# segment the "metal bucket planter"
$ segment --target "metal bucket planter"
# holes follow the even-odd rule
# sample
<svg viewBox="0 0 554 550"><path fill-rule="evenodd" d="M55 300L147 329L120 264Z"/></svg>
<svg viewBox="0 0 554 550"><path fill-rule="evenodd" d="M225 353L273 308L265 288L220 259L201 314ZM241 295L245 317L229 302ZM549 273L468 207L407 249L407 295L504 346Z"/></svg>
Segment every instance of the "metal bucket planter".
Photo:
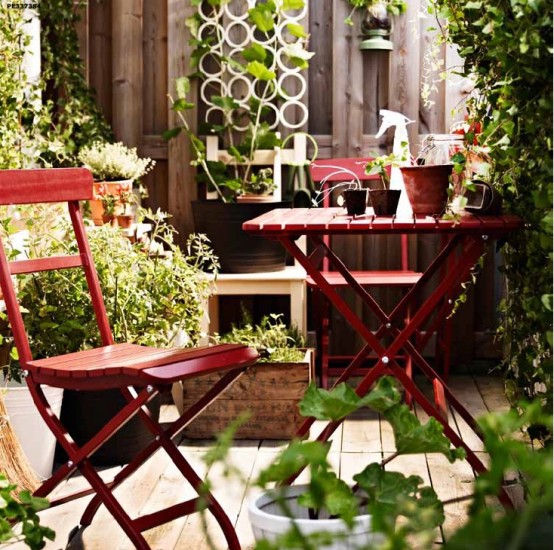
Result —
<svg viewBox="0 0 554 550"><path fill-rule="evenodd" d="M278 242L249 235L242 231L242 224L275 208L288 208L292 207L292 202L228 203L208 200L209 201L193 201L192 206L196 233L206 233L211 242L214 252L218 256L223 273L247 273L279 271L285 269L285 250Z"/></svg>
<svg viewBox="0 0 554 550"><path fill-rule="evenodd" d="M453 166L452 164L444 164L442 165L422 165L403 167L400 168L403 178L407 194L414 214L427 215L440 215L444 213L448 198L449 175L451 175Z"/></svg>

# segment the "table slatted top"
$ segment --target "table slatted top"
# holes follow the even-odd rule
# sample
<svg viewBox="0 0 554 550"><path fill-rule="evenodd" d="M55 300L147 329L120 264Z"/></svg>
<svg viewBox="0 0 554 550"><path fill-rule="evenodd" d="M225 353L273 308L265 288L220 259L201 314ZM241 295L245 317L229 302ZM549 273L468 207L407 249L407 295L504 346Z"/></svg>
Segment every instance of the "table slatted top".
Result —
<svg viewBox="0 0 554 550"><path fill-rule="evenodd" d="M332 208L304 208L286 209L280 208L272 210L243 224L243 230L248 233L269 236L290 236L310 234L362 234L366 233L377 234L406 233L476 233L495 237L523 227L523 221L516 215L484 216L464 214L459 221L445 220L439 217L423 216L415 216L407 218L376 216L368 209L367 214L358 216L349 216L343 208Z"/></svg>

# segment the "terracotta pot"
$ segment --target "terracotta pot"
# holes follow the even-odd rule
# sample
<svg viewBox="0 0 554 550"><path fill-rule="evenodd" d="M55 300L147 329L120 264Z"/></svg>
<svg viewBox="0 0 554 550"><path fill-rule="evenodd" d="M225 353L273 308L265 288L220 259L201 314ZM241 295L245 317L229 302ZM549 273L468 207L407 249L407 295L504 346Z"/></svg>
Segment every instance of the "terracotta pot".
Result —
<svg viewBox="0 0 554 550"><path fill-rule="evenodd" d="M445 164L441 165L429 165L400 167L401 170L407 194L414 214L427 215L441 215L445 210L448 197L449 176L451 175L453 166L452 164Z"/></svg>
<svg viewBox="0 0 554 550"><path fill-rule="evenodd" d="M118 226L122 228L130 228L132 225L134 221L134 215L132 214L122 214L117 216L117 218Z"/></svg>
<svg viewBox="0 0 554 550"><path fill-rule="evenodd" d="M93 184L94 197L98 197L105 194L116 196L123 190L131 190L132 186L132 180L123 180L119 181L111 181L101 182L95 181ZM103 218L104 208L101 200L98 199L88 201L93 222L97 225L101 225L104 223Z"/></svg>
<svg viewBox="0 0 554 550"><path fill-rule="evenodd" d="M361 215L365 214L366 206L367 205L368 191L367 189L350 189L343 192L346 207L348 215Z"/></svg>
<svg viewBox="0 0 554 550"><path fill-rule="evenodd" d="M369 192L370 199L375 215L380 216L391 216L395 214L397 209L398 203L400 198L401 190L377 189L370 189Z"/></svg>

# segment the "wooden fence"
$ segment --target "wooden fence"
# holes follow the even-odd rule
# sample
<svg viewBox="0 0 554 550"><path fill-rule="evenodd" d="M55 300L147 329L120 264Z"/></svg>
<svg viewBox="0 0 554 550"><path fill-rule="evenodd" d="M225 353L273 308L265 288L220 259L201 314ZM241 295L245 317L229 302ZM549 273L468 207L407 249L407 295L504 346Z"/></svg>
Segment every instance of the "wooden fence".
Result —
<svg viewBox="0 0 554 550"><path fill-rule="evenodd" d="M401 112L415 122L408 127L412 154L417 154L422 136L429 133L445 133L453 121L463 116L463 111L453 114L453 109L463 101L465 81L438 82L437 72L430 71L429 54L434 35L426 30L434 21L425 13L425 0L409 0L408 12L394 21L394 52L359 50L359 15L356 14L353 28L343 23L350 10L347 0L310 0L306 24L311 35L309 49L314 52L308 75L308 98L309 118L306 129L317 139L320 159L391 151L393 134L389 132L379 139L374 138L380 123L379 110L383 108ZM166 143L161 137L163 131L175 124L174 114L169 108L168 93L173 93L174 79L189 72L190 47L184 20L195 11L189 0L104 0L91 2L82 9L82 19L78 29L89 82L95 88L101 109L112 125L117 139L139 148L139 152L156 160L156 168L146 179L150 195L148 205L171 212L176 227L184 236L193 230L190 202L197 197L188 144L183 136ZM455 321L454 357L457 362L465 362L474 356L483 357L494 355L490 334L496 324L495 305L499 292L493 273L498 259L492 251L487 256L484 276ZM341 242L342 254L348 263L362 268L391 265L398 258L390 242L360 238L354 245ZM412 258L414 264L425 261L436 244L432 239L424 238L415 243ZM334 319L334 345L340 351L339 342L347 341L348 328L338 319ZM420 91L426 78L436 86L431 107L424 106ZM439 48L439 57L447 68L459 62L454 51ZM193 127L197 123L195 110L188 113Z"/></svg>

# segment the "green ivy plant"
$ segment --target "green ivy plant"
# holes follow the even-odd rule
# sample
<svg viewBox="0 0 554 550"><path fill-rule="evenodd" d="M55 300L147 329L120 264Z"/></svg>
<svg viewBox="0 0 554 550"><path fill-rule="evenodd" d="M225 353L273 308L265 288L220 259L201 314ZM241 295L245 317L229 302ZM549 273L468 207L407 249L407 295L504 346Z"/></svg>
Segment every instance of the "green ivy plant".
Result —
<svg viewBox="0 0 554 550"><path fill-rule="evenodd" d="M186 23L192 35L191 43L196 47L191 56L192 74L176 79L176 98L170 96L173 110L177 113L180 124L164 133L165 139L171 139L183 131L190 141L194 157L192 164L200 168L196 181L206 184L209 191L216 191L219 198L225 202L233 202L240 195L253 190L267 194L274 184L267 173L263 177L265 184L260 186L260 175L255 173L253 161L255 152L262 149L272 149L283 144L276 133L270 129L268 118L271 112L268 106L273 101L281 102L283 98L270 99L274 94L277 83L276 60L270 49L253 41L242 50L240 60L228 57L224 51L222 38L215 33L208 38L202 38L197 32L204 20L196 13ZM257 97L251 98L247 107L242 106L230 95L224 96L212 95L210 100L223 111L219 123L204 123L199 130L206 135L217 135L224 148L236 162L231 168L223 162L207 161L205 143L191 129L184 112L196 107L189 99L192 80L201 82L206 78L199 70L200 58L209 51L211 61L222 67L232 64L234 72L253 78L253 86L258 90ZM275 40L275 29L281 24L284 11L303 9L306 0L283 0L279 2L270 1L257 4L248 10L247 22L254 25L267 41ZM308 35L299 23L287 23L287 30L293 41L285 49L286 58L299 69L306 69L313 53L306 51ZM206 19L215 18L224 0L196 0L193 5L202 5ZM235 127L247 127L246 132L236 133Z"/></svg>
<svg viewBox="0 0 554 550"><path fill-rule="evenodd" d="M70 0L50 0L38 4L41 23L41 70L43 111L40 122L41 133L47 138L41 160L48 165L59 166L74 166L76 162L76 155L81 148L96 141L111 141L113 137L112 130L98 108L93 92L87 83L83 68L83 61L80 56L76 24L79 19L79 10L87 2Z"/></svg>
<svg viewBox="0 0 554 550"><path fill-rule="evenodd" d="M352 15L356 9L366 9L379 4L385 5L387 12L392 15L400 15L406 12L407 8L407 2L404 0L348 0L348 2L353 8L351 12L344 22L352 27L353 23Z"/></svg>
<svg viewBox="0 0 554 550"><path fill-rule="evenodd" d="M10 8L6 3L0 3L0 169L22 168L31 162L36 151L34 145L38 137L33 127L40 113L40 109L36 102L38 91L37 86L29 83L21 64L29 45L29 38L23 29L24 19L22 10Z"/></svg>
<svg viewBox="0 0 554 550"><path fill-rule="evenodd" d="M332 517L341 518L347 526L352 526L354 517L362 512L372 515L372 530L383 535L383 548L408 549L413 547L407 540L408 536L415 535L422 548L431 544L437 528L444 522L443 506L433 489L424 485L421 477L384 470L384 466L399 455L421 453L442 453L451 462L465 456L463 449L451 449L450 441L443 435L441 425L433 418L423 425L403 402L397 381L390 377L381 377L366 397L359 397L351 387L343 383L329 391L310 385L299 405L301 415L322 420L341 420L358 409L367 407L383 415L393 429L397 451L380 463L370 463L359 473L354 476L355 486L351 487L337 476L328 462L329 444L318 441L295 440L279 454L273 462L260 473L255 483L264 490L283 482L302 468L306 468L309 473L308 490L299 497L298 504L308 508L312 519L317 519L324 509ZM298 548L313 549L321 547L322 533L305 538L294 526L292 531L281 538L276 545L263 540L255 545L257 550L276 550L286 548ZM207 454L205 459L208 465L225 459L225 450L233 442L228 432L219 437L217 448ZM278 502L287 517L293 517L285 500Z"/></svg>
<svg viewBox="0 0 554 550"><path fill-rule="evenodd" d="M49 502L46 498L33 497L29 491L18 491L16 485L10 483L3 474L0 474L0 543L13 543L20 540L33 550L39 550L45 546L45 539L53 541L56 535L53 530L40 524L39 512L49 507ZM19 524L19 528L13 529L14 524Z"/></svg>
<svg viewBox="0 0 554 550"><path fill-rule="evenodd" d="M547 409L552 410L553 287L552 220L553 213L552 114L553 47L552 6L545 0L529 1L521 0L490 3L479 0L468 2L457 0L431 0L429 10L445 23L441 27L443 38L459 46L459 52L465 63L461 73L474 79L476 90L469 102L471 117L483 126L478 138L480 146L486 146L491 160L491 181L502 194L505 209L519 215L525 220L526 229L510 236L504 247L505 271L507 278L506 297L502 303L503 321L502 333L505 346L505 363L514 393L519 393L529 397L538 396L546 400Z"/></svg>

